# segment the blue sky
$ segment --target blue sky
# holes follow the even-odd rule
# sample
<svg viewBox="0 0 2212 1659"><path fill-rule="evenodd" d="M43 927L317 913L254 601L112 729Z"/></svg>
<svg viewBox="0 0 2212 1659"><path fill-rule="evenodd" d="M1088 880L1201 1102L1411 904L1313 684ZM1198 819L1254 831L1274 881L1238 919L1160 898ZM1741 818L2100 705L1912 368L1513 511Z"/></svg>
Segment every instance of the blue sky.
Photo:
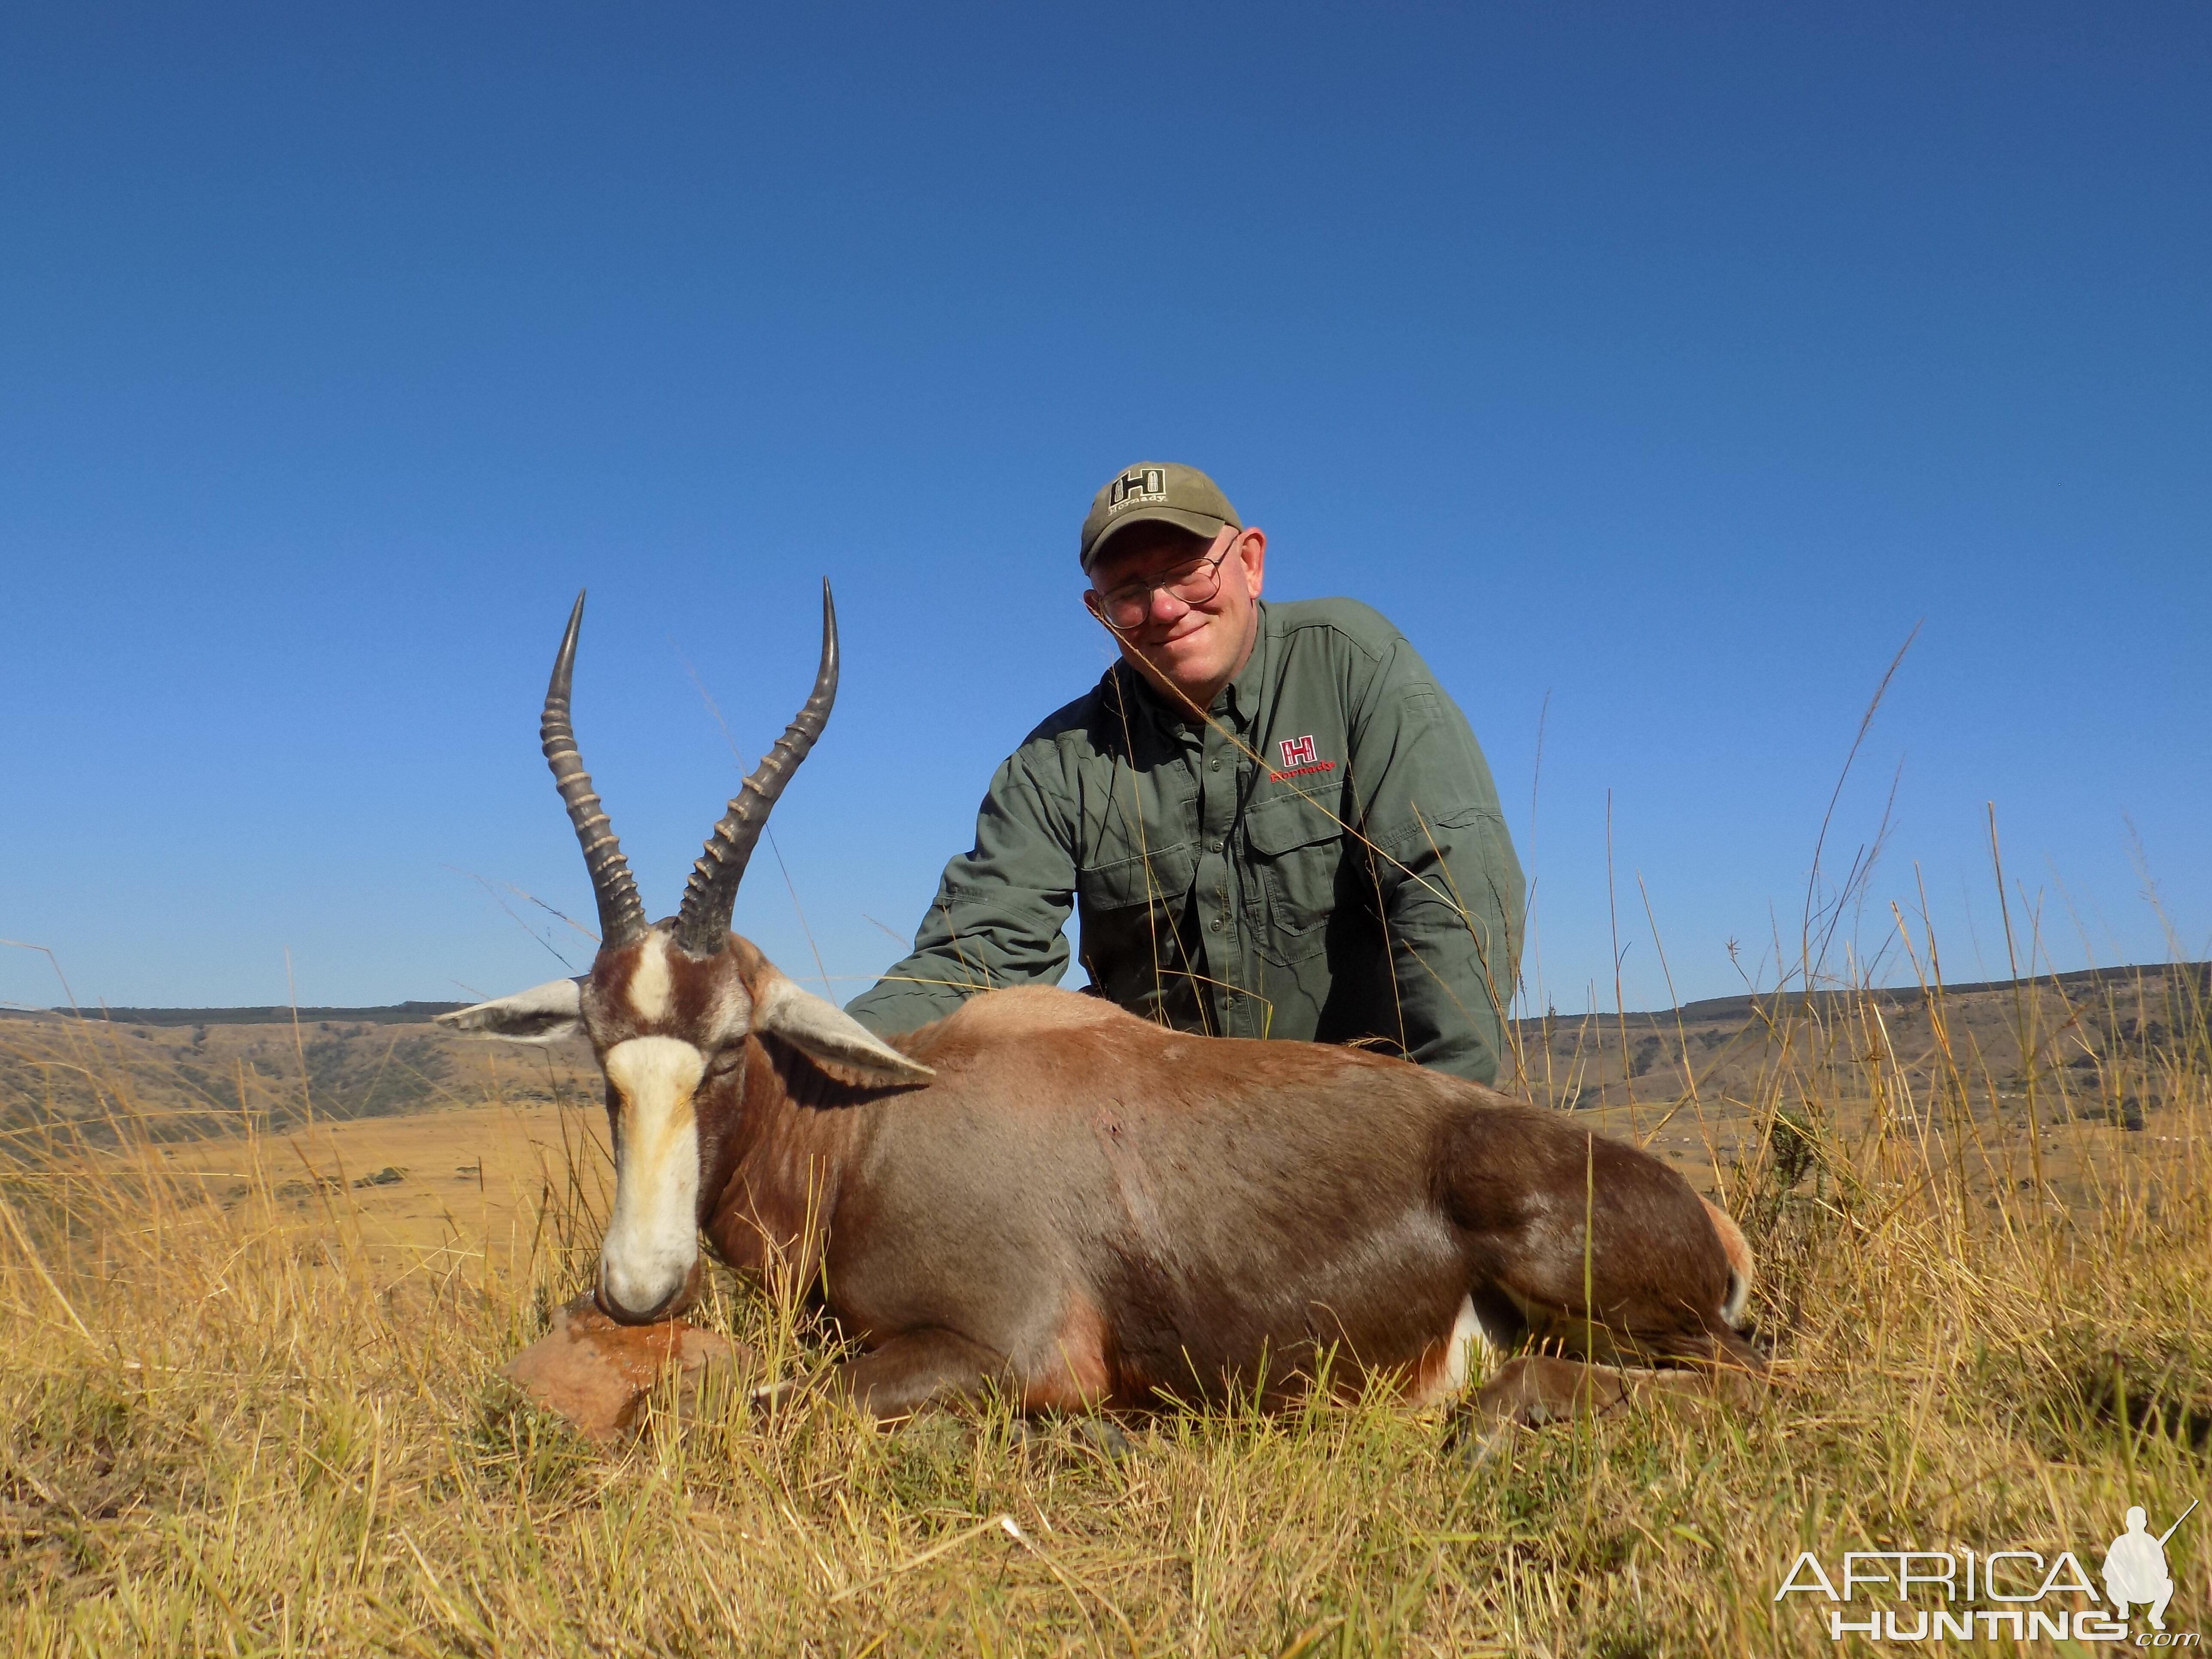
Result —
<svg viewBox="0 0 2212 1659"><path fill-rule="evenodd" d="M2212 953L2205 656L2212 561L2212 10L2202 6L613 8L563 4L14 8L0 33L0 935L52 947L82 999L178 1005L284 1000L336 1004L505 992L562 969L489 895L505 884L587 916L588 884L535 744L536 707L569 599L592 589L576 691L579 735L654 912L666 910L738 769L703 685L749 765L805 693L823 574L837 584L848 668L830 732L777 814L775 856L757 858L736 922L787 967L854 993L901 951L998 758L1107 660L1076 600L1075 531L1094 488L1140 455L1201 465L1271 538L1271 595L1356 594L1398 620L1474 720L1533 876L1544 999L1611 1006L1616 951L1630 1006L1771 982L1776 930L1795 940L1820 822L1872 690L1917 625L1828 831L1838 868L1892 816L1857 933L1873 953L1923 891L1954 979L2004 971L1986 808L2055 966ZM0 1000L57 1000L44 957L0 949Z"/></svg>

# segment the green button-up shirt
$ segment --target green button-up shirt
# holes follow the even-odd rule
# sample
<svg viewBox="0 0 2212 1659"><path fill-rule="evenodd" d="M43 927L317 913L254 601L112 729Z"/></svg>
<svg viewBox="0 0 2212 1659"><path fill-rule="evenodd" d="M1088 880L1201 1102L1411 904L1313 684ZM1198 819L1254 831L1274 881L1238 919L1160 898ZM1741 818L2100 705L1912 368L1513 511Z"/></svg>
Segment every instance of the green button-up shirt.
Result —
<svg viewBox="0 0 2212 1659"><path fill-rule="evenodd" d="M912 953L848 1010L878 1033L904 1031L949 1013L973 990L1060 980L1069 957L1062 926L1077 908L1082 960L1096 988L1119 1005L1180 1029L1221 1035L1377 1043L1425 1065L1486 1083L1495 1079L1517 961L1524 888L1488 767L1467 720L1403 636L1370 607L1344 599L1261 605L1260 638L1248 663L1197 724L1121 662L1091 691L1047 719L998 769L980 811L975 848L951 860Z"/></svg>

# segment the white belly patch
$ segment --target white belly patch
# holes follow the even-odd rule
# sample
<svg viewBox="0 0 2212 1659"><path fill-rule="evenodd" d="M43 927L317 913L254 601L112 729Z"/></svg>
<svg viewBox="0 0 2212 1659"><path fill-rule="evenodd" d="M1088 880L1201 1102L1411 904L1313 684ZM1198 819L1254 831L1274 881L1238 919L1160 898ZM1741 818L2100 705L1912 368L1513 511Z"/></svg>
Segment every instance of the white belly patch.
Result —
<svg viewBox="0 0 2212 1659"><path fill-rule="evenodd" d="M1463 1297L1448 1340L1443 1386L1453 1393L1464 1389L1472 1373L1477 1348L1487 1349L1490 1341L1474 1312L1471 1297Z"/></svg>
<svg viewBox="0 0 2212 1659"><path fill-rule="evenodd" d="M1462 1391L1475 1374L1478 1354L1491 1352L1495 1346L1476 1316L1470 1297L1463 1297L1444 1342L1440 1364L1436 1363L1434 1347L1428 1349L1417 1375L1412 1404L1424 1406L1437 1403Z"/></svg>

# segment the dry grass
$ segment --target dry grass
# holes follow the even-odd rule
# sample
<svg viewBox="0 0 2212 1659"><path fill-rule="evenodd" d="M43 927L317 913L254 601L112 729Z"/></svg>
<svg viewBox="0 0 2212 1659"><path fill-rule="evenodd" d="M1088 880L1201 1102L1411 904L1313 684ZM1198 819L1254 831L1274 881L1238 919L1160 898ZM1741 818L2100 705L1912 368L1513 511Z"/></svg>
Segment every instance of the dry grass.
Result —
<svg viewBox="0 0 2212 1659"><path fill-rule="evenodd" d="M1681 1104L1669 1135L1724 1115L1753 1130L1712 1145L1707 1171L1752 1228L1765 1262L1758 1316L1777 1350L1779 1387L1763 1410L1689 1419L1654 1409L1518 1437L1480 1463L1447 1448L1443 1422L1384 1400L1273 1419L1234 1412L1132 1425L1132 1455L1112 1462L1063 1427L1024 1437L1000 1411L877 1433L824 1403L764 1417L728 1378L688 1421L662 1413L629 1454L604 1457L515 1399L494 1373L586 1276L604 1200L604 1157L579 1114L520 1103L324 1133L415 1134L414 1197L350 1182L397 1156L360 1142L240 1135L184 1149L134 1121L131 1079L85 1051L101 1109L20 1133L0 1174L0 1625L9 1653L353 1653L1823 1654L1841 1651L1806 1598L1771 1599L1796 1552L1903 1547L2100 1550L2130 1501L2167 1518L2212 1489L2212 1208L2203 1176L2212 1091L2202 1011L2154 1055L2156 1109L2142 1132L2052 1103L2059 1083L1978 1072L1971 1056L1909 1071L1870 1038L1891 1007L1842 1001L1803 1014L1839 1030L1864 1088L1838 1084L1834 1045L1779 1043L1755 1085ZM703 1319L753 1343L779 1376L823 1361L823 1335L753 1290L719 1283ZM2175 1630L2212 1625L2212 1527L2191 1522L2172 1540ZM2047 1151L2080 1176L2063 1194L2043 1168Z"/></svg>

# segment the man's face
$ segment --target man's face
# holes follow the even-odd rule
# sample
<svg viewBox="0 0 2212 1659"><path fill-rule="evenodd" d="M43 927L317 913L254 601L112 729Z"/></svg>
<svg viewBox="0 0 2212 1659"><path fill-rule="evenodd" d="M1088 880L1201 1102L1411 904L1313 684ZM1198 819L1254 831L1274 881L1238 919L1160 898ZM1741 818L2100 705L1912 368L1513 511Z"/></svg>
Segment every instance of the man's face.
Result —
<svg viewBox="0 0 2212 1659"><path fill-rule="evenodd" d="M1115 536L1093 568L1090 599L1097 614L1097 599L1130 584L1164 579L1197 561L1218 559L1218 586L1210 598L1188 602L1163 587L1151 592L1141 620L1116 629L1124 655L1204 708L1248 659L1257 635L1258 613L1255 602L1261 594L1266 538L1262 531L1225 528L1212 540L1172 526L1145 523Z"/></svg>

